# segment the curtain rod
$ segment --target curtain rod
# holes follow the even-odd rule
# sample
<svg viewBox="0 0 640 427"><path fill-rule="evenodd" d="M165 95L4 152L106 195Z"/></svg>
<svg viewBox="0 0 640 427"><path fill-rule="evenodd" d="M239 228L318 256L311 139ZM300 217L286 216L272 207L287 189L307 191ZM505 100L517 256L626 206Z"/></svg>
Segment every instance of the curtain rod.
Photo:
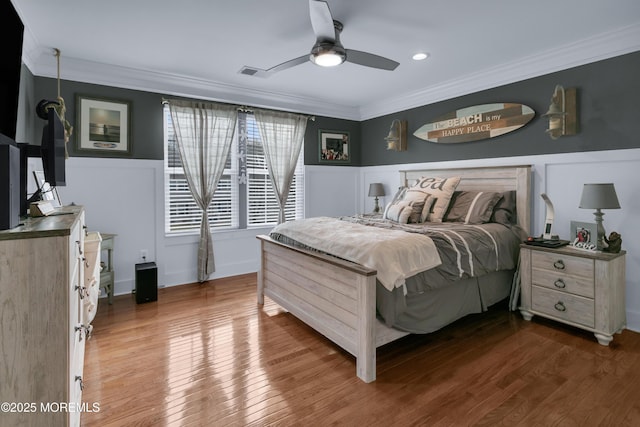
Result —
<svg viewBox="0 0 640 427"><path fill-rule="evenodd" d="M239 105L224 103L220 103L222 104L236 106L238 111L248 113L253 113L254 109L245 105ZM166 105L170 103L170 99L164 98L163 96L162 101L162 105ZM287 111L279 110L262 108L261 109L269 111L280 112L289 112ZM316 117L312 115L310 116L306 116L308 120L315 121ZM213 101L201 100L204 102L216 102L218 101ZM299 114L298 112L294 114ZM300 114L303 115L305 114Z"/></svg>

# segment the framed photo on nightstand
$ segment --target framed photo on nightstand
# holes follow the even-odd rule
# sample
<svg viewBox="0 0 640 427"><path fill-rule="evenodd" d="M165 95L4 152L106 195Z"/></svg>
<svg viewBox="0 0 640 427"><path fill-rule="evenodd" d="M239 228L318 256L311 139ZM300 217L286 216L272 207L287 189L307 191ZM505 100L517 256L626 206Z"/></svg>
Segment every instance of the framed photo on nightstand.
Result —
<svg viewBox="0 0 640 427"><path fill-rule="evenodd" d="M597 247L597 227L595 223L591 223L575 221L570 221L570 235L569 239L574 247L595 251Z"/></svg>

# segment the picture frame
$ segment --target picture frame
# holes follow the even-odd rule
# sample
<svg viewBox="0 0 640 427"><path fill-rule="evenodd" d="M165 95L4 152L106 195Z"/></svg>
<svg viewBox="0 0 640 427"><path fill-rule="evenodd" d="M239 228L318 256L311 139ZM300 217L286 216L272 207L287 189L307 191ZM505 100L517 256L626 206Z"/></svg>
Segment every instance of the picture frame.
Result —
<svg viewBox="0 0 640 427"><path fill-rule="evenodd" d="M577 221L570 221L570 230L569 239L572 245L578 248L595 251L597 247L597 225L593 223Z"/></svg>
<svg viewBox="0 0 640 427"><path fill-rule="evenodd" d="M131 102L126 100L106 99L77 94L76 101L76 147L78 151L89 152L96 154L101 153L107 155L130 155L132 146L131 135Z"/></svg>
<svg viewBox="0 0 640 427"><path fill-rule="evenodd" d="M319 143L319 162L324 163L346 164L350 163L350 136L348 132L342 131L320 130L318 139Z"/></svg>

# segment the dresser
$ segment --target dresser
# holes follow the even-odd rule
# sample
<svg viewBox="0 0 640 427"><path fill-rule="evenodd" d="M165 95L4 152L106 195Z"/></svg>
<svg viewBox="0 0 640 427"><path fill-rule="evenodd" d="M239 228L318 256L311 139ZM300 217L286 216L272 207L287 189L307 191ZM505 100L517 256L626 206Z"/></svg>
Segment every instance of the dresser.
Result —
<svg viewBox="0 0 640 427"><path fill-rule="evenodd" d="M626 327L625 284L625 262L626 250L616 254L610 253L584 251L570 247L554 248L547 248L522 244L521 249L521 304L520 311L525 320L531 320L534 314L593 332L598 342L603 345L609 345L615 334Z"/></svg>
<svg viewBox="0 0 640 427"><path fill-rule="evenodd" d="M82 408L83 371L85 343L90 326L84 319L83 299L88 295L84 283L85 258L84 253L85 226L83 208L78 206L59 208L55 216L23 219L18 227L0 232L0 383L0 402L6 402L0 417L1 425L48 426L79 426Z"/></svg>

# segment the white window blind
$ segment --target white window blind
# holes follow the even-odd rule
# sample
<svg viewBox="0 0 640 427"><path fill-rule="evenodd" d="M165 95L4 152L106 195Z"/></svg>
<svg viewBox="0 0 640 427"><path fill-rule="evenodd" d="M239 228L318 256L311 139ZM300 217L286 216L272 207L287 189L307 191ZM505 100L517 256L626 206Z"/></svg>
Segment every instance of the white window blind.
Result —
<svg viewBox="0 0 640 427"><path fill-rule="evenodd" d="M240 138L241 132L237 131L223 175L220 180L214 198L208 210L210 223L212 230L232 229L239 228L241 224L251 227L276 225L278 221L279 207L268 173L258 128L253 115L242 113L238 115L238 122L244 121L239 128L246 132L246 138ZM165 233L170 234L187 233L191 234L199 232L201 218L200 211L192 197L183 171L176 143L168 107L165 107L164 116L165 132ZM301 150L285 209L286 221L304 218L304 173L303 150ZM246 192L246 211L239 212L239 196L242 192ZM246 153L246 163L242 166L243 156L238 153ZM247 176L239 178L243 171Z"/></svg>

